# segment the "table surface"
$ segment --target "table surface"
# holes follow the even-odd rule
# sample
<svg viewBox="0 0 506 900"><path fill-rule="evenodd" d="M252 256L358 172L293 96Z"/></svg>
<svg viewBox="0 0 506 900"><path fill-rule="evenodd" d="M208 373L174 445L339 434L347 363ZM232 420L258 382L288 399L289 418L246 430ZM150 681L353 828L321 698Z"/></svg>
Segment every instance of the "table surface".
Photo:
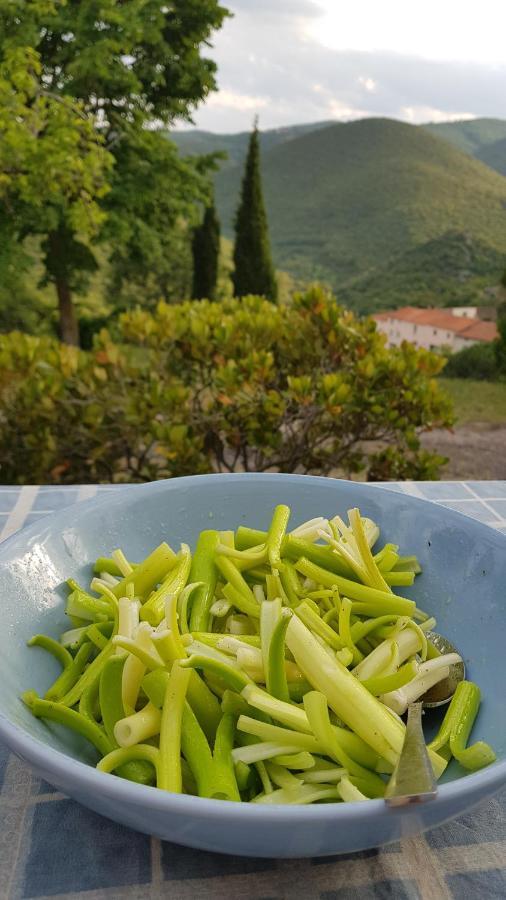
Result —
<svg viewBox="0 0 506 900"><path fill-rule="evenodd" d="M486 803L471 813L414 839L407 839L383 849L310 860L268 860L226 856L180 847L130 830L97 815L57 792L0 744L0 898L60 897L67 898L168 898L172 900L212 900L276 900L282 898L313 900L372 900L475 900L506 897L506 793ZM506 533L506 482L410 482L380 486L422 497L460 511ZM136 488L88 485L79 487L0 487L0 540L49 513L104 492Z"/></svg>

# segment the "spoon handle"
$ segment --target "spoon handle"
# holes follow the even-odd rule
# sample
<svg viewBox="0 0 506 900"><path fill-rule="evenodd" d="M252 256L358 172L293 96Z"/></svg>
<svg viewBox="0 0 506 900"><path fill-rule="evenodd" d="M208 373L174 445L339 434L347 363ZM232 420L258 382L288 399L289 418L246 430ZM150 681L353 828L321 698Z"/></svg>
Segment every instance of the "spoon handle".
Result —
<svg viewBox="0 0 506 900"><path fill-rule="evenodd" d="M425 802L435 798L437 794L437 788L426 746L422 728L422 703L418 702L409 705L405 737L403 747L396 767L386 788L385 797L386 804L391 807L398 807L410 804Z"/></svg>

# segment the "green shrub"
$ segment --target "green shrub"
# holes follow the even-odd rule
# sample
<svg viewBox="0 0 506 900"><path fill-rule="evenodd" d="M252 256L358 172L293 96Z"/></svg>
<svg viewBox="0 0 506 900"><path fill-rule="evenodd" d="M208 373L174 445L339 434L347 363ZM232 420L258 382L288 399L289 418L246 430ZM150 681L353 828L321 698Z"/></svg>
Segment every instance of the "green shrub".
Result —
<svg viewBox="0 0 506 900"><path fill-rule="evenodd" d="M495 380L498 376L497 361L494 343L476 343L450 356L444 371L445 376L449 377L468 378L479 380Z"/></svg>
<svg viewBox="0 0 506 900"><path fill-rule="evenodd" d="M422 431L451 424L451 404L434 381L443 364L441 357L409 345L388 351L372 320L359 320L338 306L332 297L316 289L278 306L256 296L216 303L205 301L159 306L155 314L137 310L120 316L115 343L104 329L89 352L66 347L49 338L35 338L17 333L0 336L0 477L7 483L42 482L139 481L197 472L246 470L327 473L377 473L377 477L435 477L441 459L420 450L419 435Z"/></svg>

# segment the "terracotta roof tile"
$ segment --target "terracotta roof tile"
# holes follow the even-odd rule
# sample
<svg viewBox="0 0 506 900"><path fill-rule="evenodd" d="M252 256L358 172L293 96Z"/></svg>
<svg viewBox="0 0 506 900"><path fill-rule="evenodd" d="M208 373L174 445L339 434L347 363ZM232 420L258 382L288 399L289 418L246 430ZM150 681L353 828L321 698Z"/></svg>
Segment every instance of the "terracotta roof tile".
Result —
<svg viewBox="0 0 506 900"><path fill-rule="evenodd" d="M375 314L373 318L380 321L389 320L405 321L440 329L448 331L470 340L493 341L497 336L497 329L495 323L483 321L463 316L455 316L444 309L405 307L394 311Z"/></svg>

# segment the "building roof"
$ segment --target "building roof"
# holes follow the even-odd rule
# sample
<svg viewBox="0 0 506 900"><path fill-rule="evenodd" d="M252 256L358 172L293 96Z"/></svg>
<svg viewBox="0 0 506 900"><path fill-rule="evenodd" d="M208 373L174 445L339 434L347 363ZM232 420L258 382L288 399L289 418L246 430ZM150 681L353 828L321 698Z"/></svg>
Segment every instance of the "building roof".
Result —
<svg viewBox="0 0 506 900"><path fill-rule="evenodd" d="M497 328L494 322L484 321L462 316L456 316L444 309L408 307L410 306L393 311L375 314L373 318L378 321L394 320L410 322L452 332L465 339L480 341L493 341L497 336Z"/></svg>

